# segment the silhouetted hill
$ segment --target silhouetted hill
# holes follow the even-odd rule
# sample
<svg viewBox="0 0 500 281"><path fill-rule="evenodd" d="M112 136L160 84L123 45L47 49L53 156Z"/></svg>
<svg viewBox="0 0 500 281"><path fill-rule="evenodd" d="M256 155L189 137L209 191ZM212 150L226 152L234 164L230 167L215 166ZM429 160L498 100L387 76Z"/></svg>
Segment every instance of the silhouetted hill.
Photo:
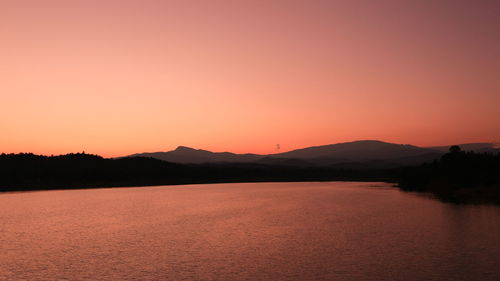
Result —
<svg viewBox="0 0 500 281"><path fill-rule="evenodd" d="M279 158L267 157L251 162L222 162L198 164L179 164L148 157L130 157L114 159L107 159L100 156L81 153L53 156L34 155L29 153L19 154L0 154L0 191L94 187L163 185L198 183L245 182L280 181L327 181L338 180L361 181L380 181L399 182L400 187L405 190L430 192L447 201L480 203L485 202L500 204L500 154L464 152L457 146L450 148L450 153L445 154L437 160L416 166L401 167L402 162L410 163L417 157L424 156L417 161L422 161L427 157L435 156L422 154L389 160L346 161L327 165L318 165L310 162L313 158L306 160L291 158ZM180 148L185 151L190 149Z"/></svg>
<svg viewBox="0 0 500 281"><path fill-rule="evenodd" d="M139 157L116 159L106 159L100 156L81 153L53 156L46 156L25 153L21 154L0 154L0 190L18 190L48 188L60 188L110 186L121 186L145 184L157 184L161 182L169 182L174 183L182 178L186 169L182 165L167 162L156 159Z"/></svg>
<svg viewBox="0 0 500 281"><path fill-rule="evenodd" d="M289 152L274 154L273 157L293 158L304 159L332 159L332 162L350 161L390 160L399 158L418 156L434 152L437 153L439 152L430 149L409 145L396 144L373 140L364 140L362 141L358 141L311 147L295 150Z"/></svg>
<svg viewBox="0 0 500 281"><path fill-rule="evenodd" d="M386 181L391 179L391 171L381 170L360 171L349 169L336 169L329 167L306 166L290 165L286 159L279 159L281 163L267 164L261 164L253 162L245 163L233 163L225 162L198 164L184 164L172 163L153 158L139 157L131 157L115 159L108 159L95 155L79 153L57 156L46 156L30 154L0 154L0 191L48 189L88 188L93 187L162 185L197 183L246 182L279 181L317 181L340 180L375 181Z"/></svg>
<svg viewBox="0 0 500 281"><path fill-rule="evenodd" d="M131 155L126 157L150 157L166 161L177 163L204 163L227 162L249 162L256 161L263 157L263 156L255 154L238 154L227 152L211 152L206 150L196 149L191 148L183 146L178 146L175 150L166 152L142 153Z"/></svg>
<svg viewBox="0 0 500 281"><path fill-rule="evenodd" d="M386 162L389 166L413 164L418 164L439 158L444 152L435 149L416 147L418 146L396 144L370 140L359 141L304 148L287 152L267 155L247 154L238 154L226 152L213 152L181 146L172 151L165 152L145 153L135 154L127 157L150 157L176 163L206 163L229 162L255 162L265 164L281 163L289 165L329 165L342 163L382 161Z"/></svg>
<svg viewBox="0 0 500 281"><path fill-rule="evenodd" d="M305 160L293 158L275 158L270 156L262 158L255 162L260 164L277 165L281 165L300 166L313 166L314 164Z"/></svg>

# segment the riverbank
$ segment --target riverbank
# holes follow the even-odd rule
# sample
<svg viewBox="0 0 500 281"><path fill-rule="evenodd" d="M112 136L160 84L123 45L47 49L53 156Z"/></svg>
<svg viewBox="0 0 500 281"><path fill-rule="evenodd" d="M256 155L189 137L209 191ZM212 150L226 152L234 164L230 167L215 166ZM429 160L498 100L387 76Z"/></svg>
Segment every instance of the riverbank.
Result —
<svg viewBox="0 0 500 281"><path fill-rule="evenodd" d="M319 166L274 165L254 163L181 164L167 162L151 158L137 157L117 159L107 159L99 156L80 153L57 156L43 156L31 154L0 154L0 192L64 189L100 188L221 183L268 182L311 182L334 181L356 181L363 182L372 181L392 183L404 191L426 192L443 201L457 203L486 204L500 204L500 159L499 155L457 152L444 155L440 160L418 166L380 169L360 169Z"/></svg>
<svg viewBox="0 0 500 281"><path fill-rule="evenodd" d="M408 167L402 168L398 176L398 186L403 190L408 191L427 192L432 194L437 198L444 201L458 203L485 204L496 204L500 205L500 155L495 154L464 152L457 150L444 155L440 160L414 167Z"/></svg>
<svg viewBox="0 0 500 281"><path fill-rule="evenodd" d="M0 191L12 191L58 189L113 187L167 185L217 183L258 182L291 182L324 181L395 181L394 171L386 169L367 169L363 170L345 169L322 166L269 165L254 163L184 164L171 163L151 158L137 157L117 159L106 159L97 155L81 154L71 154L59 156L44 156L29 154L13 154L9 155L0 155Z"/></svg>

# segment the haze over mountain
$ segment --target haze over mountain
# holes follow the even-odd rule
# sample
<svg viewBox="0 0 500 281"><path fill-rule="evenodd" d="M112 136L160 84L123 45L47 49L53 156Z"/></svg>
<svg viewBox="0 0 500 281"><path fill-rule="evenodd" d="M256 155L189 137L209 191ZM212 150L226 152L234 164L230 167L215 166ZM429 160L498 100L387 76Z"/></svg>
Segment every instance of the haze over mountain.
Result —
<svg viewBox="0 0 500 281"><path fill-rule="evenodd" d="M272 157L281 158L315 159L335 159L338 161L358 161L379 160L383 160L414 156L426 154L434 151L430 149L422 148L416 146L396 144L373 140L361 140L363 141L358 141L311 147L291 151L272 155Z"/></svg>
<svg viewBox="0 0 500 281"><path fill-rule="evenodd" d="M128 157L150 157L166 161L178 163L203 163L226 162L249 162L256 161L264 157L263 155L251 154L238 154L227 152L211 152L206 150L198 149L194 149L189 147L183 146L179 146L174 150L166 152L140 153L127 156Z"/></svg>
<svg viewBox="0 0 500 281"><path fill-rule="evenodd" d="M390 143L374 140L362 140L357 141L310 147L290 151L282 153L264 155L254 154L238 154L227 152L216 152L180 146L174 150L165 152L143 153L134 154L126 157L133 157L137 156L154 158L166 161L178 163L190 163L255 162L263 164L304 165L342 165L346 167L351 166L384 167L404 165L418 164L436 159L446 152L450 146L428 147L420 147L407 144L398 144ZM494 144L490 143L477 143L475 144L462 144L463 150L490 151L495 151Z"/></svg>

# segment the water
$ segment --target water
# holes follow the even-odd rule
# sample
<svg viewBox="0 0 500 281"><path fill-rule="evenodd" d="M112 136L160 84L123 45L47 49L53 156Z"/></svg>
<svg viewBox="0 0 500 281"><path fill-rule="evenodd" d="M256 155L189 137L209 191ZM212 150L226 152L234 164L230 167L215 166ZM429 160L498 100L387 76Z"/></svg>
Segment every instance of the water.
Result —
<svg viewBox="0 0 500 281"><path fill-rule="evenodd" d="M0 194L0 280L304 280L500 280L500 208L489 206L464 206L448 204L399 191L381 183L282 183L222 184L158 187L49 191Z"/></svg>

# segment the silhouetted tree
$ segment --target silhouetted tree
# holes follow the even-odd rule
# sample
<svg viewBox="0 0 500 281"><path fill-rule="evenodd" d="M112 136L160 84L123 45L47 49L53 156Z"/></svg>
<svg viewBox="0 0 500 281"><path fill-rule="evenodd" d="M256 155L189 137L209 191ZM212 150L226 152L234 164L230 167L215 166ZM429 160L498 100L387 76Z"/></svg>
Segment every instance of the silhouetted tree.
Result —
<svg viewBox="0 0 500 281"><path fill-rule="evenodd" d="M323 166L314 166L290 165L285 162L276 164L242 163L183 164L172 163L152 158L140 157L134 157L115 159L107 159L97 155L88 154L83 152L56 156L43 156L30 153L18 154L0 154L0 191L17 190L92 187L161 185L195 183L236 182L281 181L307 181L338 180L385 181L390 176L391 170L374 169L351 169Z"/></svg>
<svg viewBox="0 0 500 281"><path fill-rule="evenodd" d="M460 146L456 145L454 145L450 147L449 150L450 153L456 153L461 152L461 150Z"/></svg>
<svg viewBox="0 0 500 281"><path fill-rule="evenodd" d="M459 202L490 202L500 204L500 154L488 153L478 153L461 151L458 146L451 146L449 152L433 163L420 165L415 167L409 167L402 169L399 179L399 186L404 190L423 191L435 193L440 198L448 201Z"/></svg>

